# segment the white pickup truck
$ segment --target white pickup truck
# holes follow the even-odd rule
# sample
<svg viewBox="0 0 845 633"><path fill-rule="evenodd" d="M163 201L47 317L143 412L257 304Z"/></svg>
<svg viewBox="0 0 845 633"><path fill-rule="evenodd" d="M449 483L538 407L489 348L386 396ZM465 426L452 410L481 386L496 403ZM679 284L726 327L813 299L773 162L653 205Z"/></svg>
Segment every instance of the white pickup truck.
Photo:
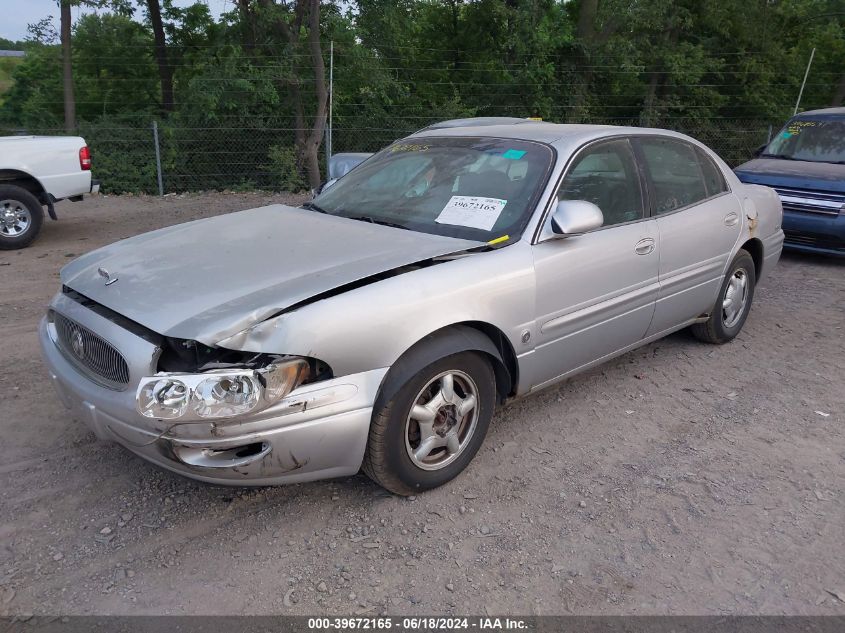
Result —
<svg viewBox="0 0 845 633"><path fill-rule="evenodd" d="M57 220L54 203L63 199L74 201L82 200L83 194L98 192L99 182L91 178L91 155L84 139L80 137L22 136L0 137L0 250L20 249L29 245L39 232L44 218L44 206L52 220Z"/></svg>

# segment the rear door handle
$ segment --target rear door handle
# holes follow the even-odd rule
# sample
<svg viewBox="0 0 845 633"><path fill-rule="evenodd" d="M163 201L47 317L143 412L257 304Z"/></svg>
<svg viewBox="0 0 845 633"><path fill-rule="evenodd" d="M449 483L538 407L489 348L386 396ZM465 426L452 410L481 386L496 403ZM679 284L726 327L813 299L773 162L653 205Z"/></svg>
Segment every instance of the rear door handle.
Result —
<svg viewBox="0 0 845 633"><path fill-rule="evenodd" d="M651 238L644 238L637 243L635 247L635 252L639 255L646 255L654 251L655 245L655 241Z"/></svg>
<svg viewBox="0 0 845 633"><path fill-rule="evenodd" d="M736 212L732 212L725 216L724 221L725 225L730 226L734 226L739 222L739 216Z"/></svg>

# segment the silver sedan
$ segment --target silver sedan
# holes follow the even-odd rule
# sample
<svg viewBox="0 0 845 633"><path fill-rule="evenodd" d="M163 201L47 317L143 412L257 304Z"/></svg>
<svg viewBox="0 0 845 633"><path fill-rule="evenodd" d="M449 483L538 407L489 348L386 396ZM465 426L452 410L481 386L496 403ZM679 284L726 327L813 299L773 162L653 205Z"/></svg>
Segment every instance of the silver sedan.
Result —
<svg viewBox="0 0 845 633"><path fill-rule="evenodd" d="M726 164L701 143L674 132L639 128L468 120L458 127L432 127L398 141L362 163L300 208L275 205L179 225L128 239L87 254L62 269L62 285L40 326L40 340L53 382L63 402L102 439L114 441L153 463L202 481L238 485L282 484L355 474L360 469L392 492L408 494L442 485L465 469L481 446L497 404L530 394L686 326L701 340L718 345L734 339L747 319L757 283L778 261L783 241L781 203L772 189L740 183Z"/></svg>

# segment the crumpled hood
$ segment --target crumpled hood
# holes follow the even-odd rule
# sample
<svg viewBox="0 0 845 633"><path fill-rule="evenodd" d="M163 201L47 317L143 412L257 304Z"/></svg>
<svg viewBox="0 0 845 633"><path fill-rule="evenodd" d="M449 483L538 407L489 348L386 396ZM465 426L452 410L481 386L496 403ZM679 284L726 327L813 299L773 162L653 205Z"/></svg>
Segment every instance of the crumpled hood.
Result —
<svg viewBox="0 0 845 633"><path fill-rule="evenodd" d="M162 335L195 340L211 345L304 300L355 281L405 265L479 246L479 242L426 234L332 216L277 204L169 227L124 240L86 254L62 268L61 283L124 316ZM108 285L99 268L105 269L115 282Z"/></svg>
<svg viewBox="0 0 845 633"><path fill-rule="evenodd" d="M737 167L733 170L742 182L769 186L845 193L845 165L829 163L768 158L756 158Z"/></svg>

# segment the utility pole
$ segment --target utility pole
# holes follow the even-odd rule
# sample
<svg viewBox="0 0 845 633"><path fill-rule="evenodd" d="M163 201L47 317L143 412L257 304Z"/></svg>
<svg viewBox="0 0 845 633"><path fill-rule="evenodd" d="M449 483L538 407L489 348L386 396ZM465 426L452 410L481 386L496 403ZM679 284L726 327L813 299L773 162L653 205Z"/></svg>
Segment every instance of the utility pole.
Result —
<svg viewBox="0 0 845 633"><path fill-rule="evenodd" d="M330 170L330 161L332 154L332 118L333 96L333 41L330 41L329 75L328 110L328 123L326 127L326 137L325 141L326 147L326 180L331 179Z"/></svg>
<svg viewBox="0 0 845 633"><path fill-rule="evenodd" d="M812 50L805 72L805 73L794 109L793 115L794 117L797 113L799 106L807 80L811 65L815 54L816 49L815 46Z"/></svg>

